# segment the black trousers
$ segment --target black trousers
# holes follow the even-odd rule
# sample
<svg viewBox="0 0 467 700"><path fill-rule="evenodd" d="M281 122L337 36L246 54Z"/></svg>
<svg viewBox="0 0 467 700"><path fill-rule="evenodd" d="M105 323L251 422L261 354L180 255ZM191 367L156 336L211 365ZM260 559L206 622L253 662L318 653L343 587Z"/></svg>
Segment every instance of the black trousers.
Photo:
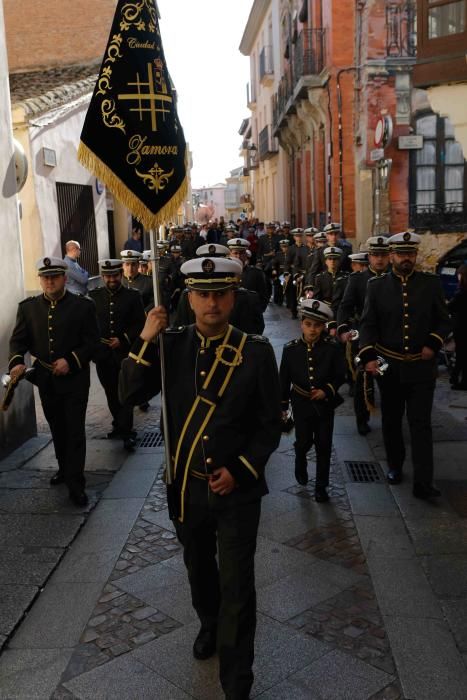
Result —
<svg viewBox="0 0 467 700"><path fill-rule="evenodd" d="M283 286L279 278L273 278L273 302L278 305L282 305L284 298Z"/></svg>
<svg viewBox="0 0 467 700"><path fill-rule="evenodd" d="M96 363L97 374L101 384L105 392L109 409L113 419L113 425L121 434L123 438L130 437L133 426L133 407L129 405L122 405L119 400L118 393L118 386L120 367L119 363L112 357L105 361Z"/></svg>
<svg viewBox="0 0 467 700"><path fill-rule="evenodd" d="M297 293L297 287L293 284L293 280L291 278L287 285L285 292L286 305L291 311L294 317L297 313L298 304Z"/></svg>
<svg viewBox="0 0 467 700"><path fill-rule="evenodd" d="M381 400L382 426L385 448L389 469L402 470L406 454L402 428L403 417L406 412L410 431L412 457L414 472L413 477L414 483L431 485L433 477L433 449L431 416L435 386L435 371L427 367L428 372L419 373L417 366L411 371L410 363L393 362L384 376L378 378Z"/></svg>
<svg viewBox="0 0 467 700"><path fill-rule="evenodd" d="M193 605L204 628L217 629L217 647L219 656L220 682L228 700L247 700L253 683L254 642L256 626L256 598L254 568L254 560L261 505L260 500L220 510L210 507L206 481L191 479L189 488L197 494L188 504L184 523L175 522L177 535L184 548L184 559L188 572ZM216 551L220 559L217 563Z"/></svg>
<svg viewBox="0 0 467 700"><path fill-rule="evenodd" d="M292 402L295 425L295 435L296 439L294 443L296 458L303 459L314 444L316 453L316 488L328 487L329 483L330 462L332 447L332 439L334 423L334 411L326 409L320 413L313 414L308 406L304 409L298 400ZM311 403L307 400L307 404Z"/></svg>
<svg viewBox="0 0 467 700"><path fill-rule="evenodd" d="M366 406L365 400L364 381L364 374L363 370L357 370L354 386L354 408L357 424L364 424L369 422L370 414ZM372 384L374 381L372 375L367 374L367 382Z"/></svg>
<svg viewBox="0 0 467 700"><path fill-rule="evenodd" d="M50 427L59 471L64 477L65 482L70 491L82 491L85 486L84 472L86 456L86 445L85 422L89 391L89 386L87 382L83 387L64 393L57 393L52 383L48 383L47 387L39 388L40 397L46 419Z"/></svg>

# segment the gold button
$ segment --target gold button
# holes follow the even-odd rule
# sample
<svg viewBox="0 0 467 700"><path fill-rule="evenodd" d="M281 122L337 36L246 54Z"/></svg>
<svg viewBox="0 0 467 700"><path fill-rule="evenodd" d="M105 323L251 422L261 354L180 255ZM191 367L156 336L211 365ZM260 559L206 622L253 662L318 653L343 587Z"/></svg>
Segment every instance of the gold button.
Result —
<svg viewBox="0 0 467 700"><path fill-rule="evenodd" d="M213 462L212 458L207 458L206 460L206 464L212 464Z"/></svg>
<svg viewBox="0 0 467 700"><path fill-rule="evenodd" d="M201 371L200 374L201 377L205 377L206 375L206 371Z"/></svg>
<svg viewBox="0 0 467 700"><path fill-rule="evenodd" d="M404 336L404 340L409 340L409 336Z"/></svg>
<svg viewBox="0 0 467 700"><path fill-rule="evenodd" d="M50 342L53 342L53 338L50 338Z"/></svg>
<svg viewBox="0 0 467 700"><path fill-rule="evenodd" d="M52 315L50 315L49 314L48 319L52 319Z"/></svg>
<svg viewBox="0 0 467 700"><path fill-rule="evenodd" d="M49 331L53 330L53 327L49 327Z"/></svg>
<svg viewBox="0 0 467 700"><path fill-rule="evenodd" d="M204 441L208 441L210 439L208 435L204 435L203 438Z"/></svg>
<svg viewBox="0 0 467 700"><path fill-rule="evenodd" d="M404 325L405 330L406 329L409 329L409 325Z"/></svg>
<svg viewBox="0 0 467 700"><path fill-rule="evenodd" d="M408 308L407 307L409 306L408 303L404 303L404 307Z"/></svg>
<svg viewBox="0 0 467 700"><path fill-rule="evenodd" d="M200 352L200 354L205 354L205 350L202 349L198 352Z"/></svg>
<svg viewBox="0 0 467 700"><path fill-rule="evenodd" d="M405 348L404 346L404 350L407 351L409 350L409 347L406 346Z"/></svg>

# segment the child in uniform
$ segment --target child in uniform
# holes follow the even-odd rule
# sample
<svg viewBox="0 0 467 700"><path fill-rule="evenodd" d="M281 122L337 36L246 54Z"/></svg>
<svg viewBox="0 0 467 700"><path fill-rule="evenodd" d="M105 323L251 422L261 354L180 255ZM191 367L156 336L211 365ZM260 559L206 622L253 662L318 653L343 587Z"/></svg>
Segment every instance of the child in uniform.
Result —
<svg viewBox="0 0 467 700"><path fill-rule="evenodd" d="M314 299L304 299L300 305L301 337L291 341L284 346L280 369L283 414L285 418L291 400L295 425L295 476L299 484L304 485L308 482L307 461L307 453L314 443L316 451L316 472L315 499L318 503L330 500L326 489L329 484L330 462L334 421L334 409L343 402L338 393L338 388L345 380L345 363L341 348L331 339L324 336L326 323L333 320L333 313L328 304Z"/></svg>

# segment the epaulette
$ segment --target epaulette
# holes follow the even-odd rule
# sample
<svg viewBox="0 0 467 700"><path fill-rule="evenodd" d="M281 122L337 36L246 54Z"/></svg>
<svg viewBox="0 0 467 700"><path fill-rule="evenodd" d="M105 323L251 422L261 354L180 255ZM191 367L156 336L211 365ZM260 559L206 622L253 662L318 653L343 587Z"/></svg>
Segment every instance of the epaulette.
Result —
<svg viewBox="0 0 467 700"><path fill-rule="evenodd" d="M36 298L37 297L31 296L30 296L19 302L19 305L22 305Z"/></svg>
<svg viewBox="0 0 467 700"><path fill-rule="evenodd" d="M301 338L297 338L295 339L294 339L285 344L285 348L291 347L300 343Z"/></svg>
<svg viewBox="0 0 467 700"><path fill-rule="evenodd" d="M387 274L386 272L379 275L375 275L369 278L368 281L369 282L373 283L375 280L379 280L384 278L388 275ZM358 272L357 274L359 274Z"/></svg>
<svg viewBox="0 0 467 700"><path fill-rule="evenodd" d="M180 334L184 332L186 330L187 326L178 326L176 327L169 327L165 329L164 333L167 334Z"/></svg>
<svg viewBox="0 0 467 700"><path fill-rule="evenodd" d="M264 336L255 334L248 334L247 338L247 342L258 342L268 344L270 342L268 338Z"/></svg>

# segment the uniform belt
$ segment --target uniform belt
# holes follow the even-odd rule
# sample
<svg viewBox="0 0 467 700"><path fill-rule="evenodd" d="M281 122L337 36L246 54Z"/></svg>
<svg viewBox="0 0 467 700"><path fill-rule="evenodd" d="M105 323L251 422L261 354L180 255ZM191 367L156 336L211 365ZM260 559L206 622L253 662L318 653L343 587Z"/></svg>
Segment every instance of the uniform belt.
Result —
<svg viewBox="0 0 467 700"><path fill-rule="evenodd" d="M400 361L411 362L417 361L422 359L421 353L400 353L396 351L387 348L377 343L375 346L376 351L380 352L387 357L391 359L395 359Z"/></svg>
<svg viewBox="0 0 467 700"><path fill-rule="evenodd" d="M295 384L293 384L292 387L295 392L299 395L308 399L311 400L310 390L307 391L303 389Z"/></svg>
<svg viewBox="0 0 467 700"><path fill-rule="evenodd" d="M189 472L190 476L192 476L195 478L202 480L209 480L211 474L205 472L201 472L197 470L193 469L190 469Z"/></svg>
<svg viewBox="0 0 467 700"><path fill-rule="evenodd" d="M37 359L41 366L50 371L53 371L54 369L53 365L44 361L43 361L38 358Z"/></svg>

